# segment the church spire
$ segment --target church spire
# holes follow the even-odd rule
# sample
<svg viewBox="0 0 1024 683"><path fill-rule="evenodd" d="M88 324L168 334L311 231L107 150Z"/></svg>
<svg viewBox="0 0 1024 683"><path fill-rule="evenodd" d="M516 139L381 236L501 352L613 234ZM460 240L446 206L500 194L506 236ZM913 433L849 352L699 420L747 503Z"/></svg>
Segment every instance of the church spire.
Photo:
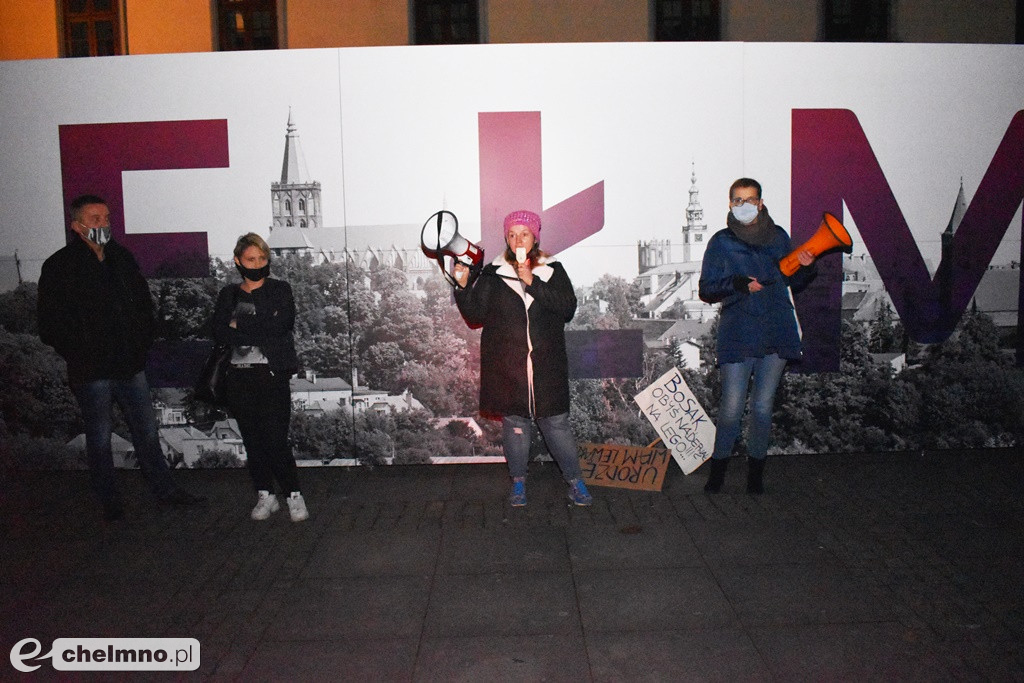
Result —
<svg viewBox="0 0 1024 683"><path fill-rule="evenodd" d="M296 184L306 182L309 176L304 156L302 151L296 126L294 122L291 109L289 107L283 164L280 183L285 184Z"/></svg>
<svg viewBox="0 0 1024 683"><path fill-rule="evenodd" d="M689 190L689 203L686 210L686 224L682 227L683 241L683 261L687 262L697 260L703 256L694 249L695 245L703 246L704 236L707 226L704 220L703 211L699 198L699 190L695 170L695 163L691 161L691 186Z"/></svg>
<svg viewBox="0 0 1024 683"><path fill-rule="evenodd" d="M306 166L306 162L299 142L299 137L290 107L289 110L280 182L271 182L273 219L271 230L288 227L307 228L315 228L322 227L321 203L321 188L319 182L311 180Z"/></svg>
<svg viewBox="0 0 1024 683"><path fill-rule="evenodd" d="M952 235L956 232L967 210L967 204L965 198L962 176L960 182L959 190L949 222L944 234Z"/></svg>
<svg viewBox="0 0 1024 683"><path fill-rule="evenodd" d="M948 225L941 235L941 255L936 277L938 283L940 300L945 305L949 306L952 290L952 265L954 258L953 247L954 235L962 220L967 208L964 192L962 175L959 190Z"/></svg>

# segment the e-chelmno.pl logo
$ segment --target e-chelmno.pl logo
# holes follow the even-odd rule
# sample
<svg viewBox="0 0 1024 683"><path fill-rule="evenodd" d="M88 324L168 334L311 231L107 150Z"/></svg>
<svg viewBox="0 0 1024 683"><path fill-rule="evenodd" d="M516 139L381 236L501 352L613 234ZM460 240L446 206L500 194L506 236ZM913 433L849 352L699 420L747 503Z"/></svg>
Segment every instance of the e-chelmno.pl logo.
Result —
<svg viewBox="0 0 1024 683"><path fill-rule="evenodd" d="M34 638L26 638L15 644L10 654L10 660L13 667L22 672L31 672L39 668L40 664L31 664L26 662L51 659L54 669L66 671L196 671L200 664L200 642L192 638L59 638L54 640L50 652L41 656L42 644Z"/></svg>

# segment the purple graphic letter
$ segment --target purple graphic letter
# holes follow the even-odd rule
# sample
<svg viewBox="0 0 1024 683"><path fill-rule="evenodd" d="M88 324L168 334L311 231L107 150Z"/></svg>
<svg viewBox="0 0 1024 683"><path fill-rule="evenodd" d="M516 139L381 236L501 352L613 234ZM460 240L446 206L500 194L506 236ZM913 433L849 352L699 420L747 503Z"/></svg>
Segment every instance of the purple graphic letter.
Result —
<svg viewBox="0 0 1024 683"><path fill-rule="evenodd" d="M479 113L478 122L479 132L482 247L492 258L504 248L503 219L511 211L526 209L541 214L543 228L541 241L546 252L557 253L600 231L604 224L604 185L602 181L544 210L542 187L541 112ZM573 378L639 376L642 354L642 339L630 330L571 332L566 334L570 358L570 371Z"/></svg>
<svg viewBox="0 0 1024 683"><path fill-rule="evenodd" d="M504 247L503 218L512 211L523 209L541 214L543 227L542 238L543 249L551 253L557 253L598 232L604 225L604 186L602 181L544 210L542 189L541 112L501 112L497 113L480 113L478 117L480 160L481 222L482 241L486 252L493 258Z"/></svg>
<svg viewBox="0 0 1024 683"><path fill-rule="evenodd" d="M114 236L134 253L145 275L190 277L208 275L208 253L206 233L125 234L122 171L228 167L227 120L168 121L67 125L59 126L60 153L65 206L76 196L86 193L103 195L111 211Z"/></svg>
<svg viewBox="0 0 1024 683"><path fill-rule="evenodd" d="M1024 196L1024 166L1018 162L1024 155L1024 111L1015 114L944 257L932 280L905 219L854 112L835 109L812 110L794 109L792 113L792 235L798 245L814 234L825 210L842 219L842 206L845 201L910 338L923 344L946 340L966 308ZM821 259L817 281L796 299L804 336L805 370L826 371L839 369L842 277L841 259L836 254ZM934 226L936 237L946 226ZM1024 281L1019 296L1024 306Z"/></svg>

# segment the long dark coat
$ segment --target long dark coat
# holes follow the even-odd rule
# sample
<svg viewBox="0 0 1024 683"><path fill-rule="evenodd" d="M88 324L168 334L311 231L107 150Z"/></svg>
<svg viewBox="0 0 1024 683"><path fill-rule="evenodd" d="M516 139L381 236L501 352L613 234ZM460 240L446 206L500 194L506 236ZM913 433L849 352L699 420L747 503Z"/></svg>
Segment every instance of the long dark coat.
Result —
<svg viewBox="0 0 1024 683"><path fill-rule="evenodd" d="M577 302L572 284L562 265L549 256L533 269L534 278L530 286L524 288L511 266L500 257L485 268L473 284L455 294L456 302L462 315L471 327L482 326L481 349L480 411L485 417L498 418L507 415L544 418L568 412L570 403L564 327L574 316Z"/></svg>

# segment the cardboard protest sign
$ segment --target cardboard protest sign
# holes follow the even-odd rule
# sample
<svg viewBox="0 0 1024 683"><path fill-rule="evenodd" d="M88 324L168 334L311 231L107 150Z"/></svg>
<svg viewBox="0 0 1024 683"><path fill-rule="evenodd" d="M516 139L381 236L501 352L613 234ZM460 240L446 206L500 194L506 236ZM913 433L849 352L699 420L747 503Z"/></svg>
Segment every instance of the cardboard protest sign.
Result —
<svg viewBox="0 0 1024 683"><path fill-rule="evenodd" d="M660 436L685 474L689 474L699 467L712 453L715 436L715 426L686 383L679 370L674 367L633 398Z"/></svg>
<svg viewBox="0 0 1024 683"><path fill-rule="evenodd" d="M669 455L667 449L609 444L597 444L587 443L580 446L580 463L584 480L587 485L591 485L657 491L661 490L669 462Z"/></svg>

